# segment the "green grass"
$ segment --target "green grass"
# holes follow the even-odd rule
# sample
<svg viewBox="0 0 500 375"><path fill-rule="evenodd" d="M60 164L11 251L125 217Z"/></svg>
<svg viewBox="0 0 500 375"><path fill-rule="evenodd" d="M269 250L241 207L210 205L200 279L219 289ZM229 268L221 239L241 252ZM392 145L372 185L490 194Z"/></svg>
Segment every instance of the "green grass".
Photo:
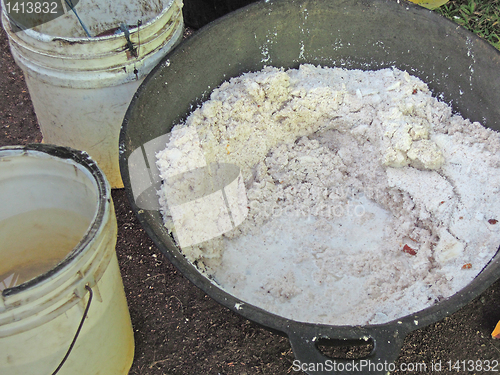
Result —
<svg viewBox="0 0 500 375"><path fill-rule="evenodd" d="M450 19L456 23L468 29L489 42L498 49L500 49L500 0L452 0L434 10L438 13Z"/></svg>

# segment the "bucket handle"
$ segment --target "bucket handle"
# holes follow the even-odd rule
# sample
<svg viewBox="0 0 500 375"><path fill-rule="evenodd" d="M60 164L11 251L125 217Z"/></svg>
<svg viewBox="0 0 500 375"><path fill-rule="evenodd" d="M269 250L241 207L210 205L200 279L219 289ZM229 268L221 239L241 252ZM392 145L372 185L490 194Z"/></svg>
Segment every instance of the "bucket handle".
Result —
<svg viewBox="0 0 500 375"><path fill-rule="evenodd" d="M64 357L56 369L52 374L52 375L56 375L60 370L66 361L70 354L74 346L82 328L89 310L93 295L93 292L89 284L86 284L84 288L88 290L89 294L87 305L84 311L83 316L77 330L75 335Z"/></svg>

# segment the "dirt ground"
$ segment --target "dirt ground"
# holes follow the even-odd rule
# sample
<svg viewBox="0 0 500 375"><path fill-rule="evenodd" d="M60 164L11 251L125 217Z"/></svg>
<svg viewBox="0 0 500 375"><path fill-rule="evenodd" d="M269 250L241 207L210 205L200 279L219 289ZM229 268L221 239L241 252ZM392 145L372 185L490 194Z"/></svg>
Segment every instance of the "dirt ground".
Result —
<svg viewBox="0 0 500 375"><path fill-rule="evenodd" d="M130 375L166 375L205 374L211 375L300 374L291 367L294 357L287 338L271 332L243 318L220 305L190 283L159 251L140 226L130 207L124 190L114 190L113 195L118 223L118 240L116 246L135 335L135 358ZM500 318L500 279L478 298L448 318L409 334L406 338L397 364L425 363L430 366L431 362L500 360L500 340L493 340L490 335L496 323ZM7 37L1 28L0 40L0 146L40 142L42 138L22 73L11 57ZM340 357L351 358L361 351L348 347L335 349L333 353ZM425 371L414 371L413 374L430 373L430 368ZM442 369L441 374L456 373ZM500 364L495 370L500 371Z"/></svg>

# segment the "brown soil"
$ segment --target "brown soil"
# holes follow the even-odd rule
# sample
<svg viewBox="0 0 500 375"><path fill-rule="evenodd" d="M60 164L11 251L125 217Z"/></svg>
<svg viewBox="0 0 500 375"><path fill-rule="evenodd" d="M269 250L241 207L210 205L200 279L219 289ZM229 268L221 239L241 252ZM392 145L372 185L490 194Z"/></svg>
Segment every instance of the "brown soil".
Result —
<svg viewBox="0 0 500 375"><path fill-rule="evenodd" d="M294 357L287 339L250 322L220 305L187 281L158 250L143 230L132 212L123 190L114 190L113 195L119 227L116 249L119 259L135 335L136 353L130 375L162 375L207 374L211 375L280 374L297 373L291 368ZM458 373L446 371L444 366L447 361L496 360L500 359L500 340L491 339L491 333L500 316L500 281L498 281L481 296L450 317L407 335L397 363L426 363L429 367L431 362L443 361L443 374ZM0 146L40 142L42 138L21 70L15 64L11 56L6 35L2 28L0 37ZM349 347L333 350L334 355L350 358L359 351ZM496 370L500 372L500 363Z"/></svg>

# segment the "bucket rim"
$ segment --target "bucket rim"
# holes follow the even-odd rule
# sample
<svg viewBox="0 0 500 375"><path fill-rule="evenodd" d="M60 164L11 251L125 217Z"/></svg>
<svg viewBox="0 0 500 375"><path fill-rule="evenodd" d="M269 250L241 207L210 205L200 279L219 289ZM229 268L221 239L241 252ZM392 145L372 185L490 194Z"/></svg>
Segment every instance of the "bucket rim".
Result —
<svg viewBox="0 0 500 375"><path fill-rule="evenodd" d="M2 297L9 297L32 289L45 282L63 270L83 253L97 236L100 231L105 218L108 207L111 203L111 188L103 173L100 169L95 161L91 159L88 153L67 147L48 144L29 144L24 146L8 146L0 147L0 158L9 156L18 157L43 154L54 160L64 162L71 161L73 165L77 165L83 168L89 172L96 186L97 204L94 217L92 219L85 233L77 245L69 252L65 258L48 271L16 286L4 289L1 293Z"/></svg>
<svg viewBox="0 0 500 375"><path fill-rule="evenodd" d="M58 36L42 33L29 28L22 31L24 31L28 36L41 42L51 42L55 40L63 40L72 43L87 43L115 39L123 37L121 34L116 35L112 35L89 37L88 36L82 37L68 37ZM128 31L133 35L140 30L155 23L171 10L172 6L176 3L182 10L182 0L168 0L168 2L160 12L146 22L139 26L137 25ZM0 0L1 3L2 13L6 20L12 21L6 11L4 0ZM9 26L4 25L4 28Z"/></svg>

